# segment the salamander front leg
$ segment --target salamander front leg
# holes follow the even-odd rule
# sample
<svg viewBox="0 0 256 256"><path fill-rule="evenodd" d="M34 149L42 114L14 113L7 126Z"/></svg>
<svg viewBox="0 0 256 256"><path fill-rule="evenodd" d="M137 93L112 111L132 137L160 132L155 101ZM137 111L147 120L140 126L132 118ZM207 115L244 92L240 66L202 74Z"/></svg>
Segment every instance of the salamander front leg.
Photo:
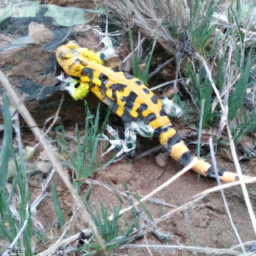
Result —
<svg viewBox="0 0 256 256"><path fill-rule="evenodd" d="M175 103L174 104L173 100L169 100L165 95L164 97L160 97L160 101L161 100L164 107L164 109L167 115L171 116L172 117L180 118L183 114L183 112L181 108Z"/></svg>
<svg viewBox="0 0 256 256"><path fill-rule="evenodd" d="M129 125L125 125L125 136L124 140L121 140L117 131L113 129L110 125L107 125L107 130L111 136L112 138L113 136L114 140L109 139L106 135L103 135L104 140L105 140L109 141L111 145L108 149L102 156L102 157L108 153L113 149L118 152L114 158L112 162L116 162L129 155L129 156L133 154L135 150L136 135L133 130L130 124Z"/></svg>

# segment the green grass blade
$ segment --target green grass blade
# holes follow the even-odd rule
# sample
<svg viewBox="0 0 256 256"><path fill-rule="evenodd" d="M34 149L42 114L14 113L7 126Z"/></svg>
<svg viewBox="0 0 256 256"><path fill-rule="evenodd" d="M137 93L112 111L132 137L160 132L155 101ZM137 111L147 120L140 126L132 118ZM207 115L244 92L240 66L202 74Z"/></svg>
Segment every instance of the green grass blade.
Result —
<svg viewBox="0 0 256 256"><path fill-rule="evenodd" d="M4 126L4 134L2 148L0 158L0 180L1 198L4 202L5 200L5 196L6 188L8 173L8 165L10 153L10 145L12 145L12 125L11 116L9 110L9 103L8 98L5 93L4 98L4 108L3 112ZM3 216L3 212L4 208L1 208L0 211Z"/></svg>
<svg viewBox="0 0 256 256"><path fill-rule="evenodd" d="M52 185L52 195L54 207L56 211L57 215L58 216L61 228L63 228L64 224L65 224L65 220L63 212L60 206L58 195L56 188L56 186L53 182Z"/></svg>
<svg viewBox="0 0 256 256"><path fill-rule="evenodd" d="M154 40L152 44L152 49L151 49L149 57L147 61L145 69L142 75L142 80L145 85L149 84L148 83L148 80L149 70L152 59L155 46L156 40Z"/></svg>
<svg viewBox="0 0 256 256"><path fill-rule="evenodd" d="M131 49L133 57L133 72L136 77L140 79L141 78L140 76L139 65L139 61L137 56L135 52L134 51L134 44L132 36L132 31L130 30L129 29L128 33L130 44Z"/></svg>
<svg viewBox="0 0 256 256"><path fill-rule="evenodd" d="M8 97L4 93L4 107L3 111L4 127L4 134L1 152L0 157L0 231L2 235L3 235L11 241L16 236L17 232L17 228L16 223L12 216L10 209L10 202L11 198L9 196L7 201L6 199L7 195L6 194L6 186L8 179L8 167L9 159L11 154L12 142L12 124L11 115L9 109L9 102ZM9 224L11 232L9 231L5 224L6 224L7 219Z"/></svg>
<svg viewBox="0 0 256 256"><path fill-rule="evenodd" d="M237 82L235 91L231 94L229 100L228 104L229 108L228 119L230 121L236 118L238 110L242 106L244 94L246 90L253 82L249 82L250 71L251 69L252 64L252 60L249 53L249 55L248 59L247 59L244 67L242 67L241 74L239 81Z"/></svg>

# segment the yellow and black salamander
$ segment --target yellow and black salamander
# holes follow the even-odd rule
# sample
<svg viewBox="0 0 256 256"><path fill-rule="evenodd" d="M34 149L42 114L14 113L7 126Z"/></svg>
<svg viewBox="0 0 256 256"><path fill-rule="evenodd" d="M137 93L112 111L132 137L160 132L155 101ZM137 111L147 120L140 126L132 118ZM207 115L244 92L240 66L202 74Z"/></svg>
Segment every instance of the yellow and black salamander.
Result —
<svg viewBox="0 0 256 256"><path fill-rule="evenodd" d="M132 143L136 138L135 132L145 137L154 138L167 149L171 157L185 166L186 166L195 158L182 140L173 126L167 114L165 108L168 103L162 101L138 79L127 73L122 72L117 69L104 66L104 62L101 51L96 53L80 46L73 42L61 46L57 49L56 56L59 64L67 75L71 76L74 81L78 81L78 86L73 82L65 82L65 88L75 100L83 99L90 89L101 101L110 106L115 113L122 118L125 124L125 140L124 147L128 147L128 143ZM207 177L216 178L213 168L210 164L199 158L197 162L193 167L193 170L202 175ZM226 171L226 169L219 169L218 174L220 179L226 182L230 182L238 180L238 176L234 173ZM124 156L126 152L131 151L123 149L122 154L119 154L119 158Z"/></svg>

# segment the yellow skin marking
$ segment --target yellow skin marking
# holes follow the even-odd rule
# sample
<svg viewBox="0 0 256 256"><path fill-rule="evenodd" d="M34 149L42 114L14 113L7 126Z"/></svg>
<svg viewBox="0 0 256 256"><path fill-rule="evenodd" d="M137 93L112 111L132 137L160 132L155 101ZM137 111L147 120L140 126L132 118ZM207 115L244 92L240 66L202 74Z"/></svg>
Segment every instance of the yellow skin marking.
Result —
<svg viewBox="0 0 256 256"><path fill-rule="evenodd" d="M125 111L126 97L133 93L137 95L131 102L129 115L135 119L138 118L138 110L142 105L146 107L142 114L145 119L150 114L155 116L155 119L147 124L154 130L166 127L159 135L159 140L160 144L166 147L170 152L171 157L179 162L183 156L185 160L184 164L186 164L186 156L189 150L183 141L180 140L175 129L173 128L169 119L166 115L160 115L163 105L159 99L156 100L153 92L149 91L145 85L135 77L127 78L123 72L115 72L110 68L104 66L104 62L100 58L100 52L94 53L86 48L82 48L74 42L71 42L66 45L60 46L57 50L56 54L57 60L64 71L69 75L80 79L80 86L69 91L75 100L82 99L86 96L89 90L95 94L98 98L106 104L109 105L109 101L115 103L117 107L116 114L122 117ZM208 170L211 166L210 164L199 158L197 162L192 169L205 176L209 176ZM226 182L231 182L237 180L237 175L225 171L221 177L219 178ZM169 149L168 143L174 136L177 143L171 144ZM85 67L92 71L91 74L84 72L82 72ZM106 76L104 83L100 80L100 75ZM115 88L115 99L113 96L113 88ZM151 99L154 95L154 100ZM121 86L121 89L117 89Z"/></svg>
<svg viewBox="0 0 256 256"><path fill-rule="evenodd" d="M180 142L174 145L173 146L171 152L171 157L177 161L179 161L183 154L189 151L188 150L188 149L184 142L185 141L180 141Z"/></svg>
<svg viewBox="0 0 256 256"><path fill-rule="evenodd" d="M168 131L160 134L160 143L161 145L165 145L167 143L168 139L173 137L176 133L176 130L172 128L171 127Z"/></svg>
<svg viewBox="0 0 256 256"><path fill-rule="evenodd" d="M198 162L193 166L193 170L200 174L204 176L207 176L205 172L205 170L208 170L211 166L210 164L201 159L198 159ZM194 157L194 159L197 159L197 157Z"/></svg>

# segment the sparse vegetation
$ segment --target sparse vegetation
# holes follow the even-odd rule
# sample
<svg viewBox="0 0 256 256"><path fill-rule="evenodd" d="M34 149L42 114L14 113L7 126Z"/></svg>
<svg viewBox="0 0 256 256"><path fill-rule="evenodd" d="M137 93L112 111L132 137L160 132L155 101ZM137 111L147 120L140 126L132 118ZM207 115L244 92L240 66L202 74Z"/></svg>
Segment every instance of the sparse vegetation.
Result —
<svg viewBox="0 0 256 256"><path fill-rule="evenodd" d="M222 248L213 248L203 247L194 229L204 230L211 218L216 217L216 221L228 222L223 217L227 212L209 204L203 195L186 203L179 198L182 187L173 188L178 194L170 195L181 207L169 210L170 206L167 201L159 207L157 213L161 215L159 219L140 200L142 196L136 190L147 187L142 193L150 193L151 187L161 180L165 172L159 175L149 174L146 181L129 184L130 180L137 178L132 172L134 165L128 171L124 170L128 163L116 167L118 171L117 178L106 172L102 180L107 179L112 184L99 185L102 190L112 194L111 206L105 201L104 192L100 191L103 196L100 203L90 196L94 187L87 178L108 166L112 160L101 166L100 141L109 117L109 113L100 122L100 104L93 116L85 100L85 124L82 130L76 124L72 143L67 139L64 125L55 126L52 132L62 131L57 140L49 141L55 149L58 149L63 166L68 166L71 181L76 193L89 211L94 222L90 227L97 227L81 246L77 245L80 238L80 232L87 224L82 221L84 213L80 210L82 204L70 196L73 192L66 189L62 193L51 175L46 171L49 180L33 186L31 182L34 174L27 171L28 161L24 156L19 122L10 114L8 97L4 95L3 112L4 132L1 138L0 157L0 240L8 241L2 255L47 255L62 250L68 253L74 252L80 255L92 255L100 251L104 254L114 255L116 251L143 245L125 244L130 243L139 238L143 238L149 255L154 255L154 251L183 249L186 256L186 251L206 255L238 255L245 252L250 253L250 249L245 240L231 243L239 243L237 248L229 244ZM224 1L211 0L207 1L149 0L142 1L116 0L105 0L98 4L99 13L106 16L113 27L127 29L113 36L118 47L122 48L121 40L130 46L134 75L150 87L163 80L174 79L173 93L167 95L183 108L184 116L180 122L192 127L196 127L197 133L192 139L197 146L197 156L201 155L201 143L208 144L208 137L215 137L215 147L226 157L233 160L239 173L240 168L233 144L233 141L241 155L239 160L243 158L248 159L256 156L254 143L256 123L255 108L255 42L256 38L254 17L256 12L256 5L251 0L241 5L241 0L231 1L225 15L220 10ZM185 225L187 234L180 233L187 239L177 241L178 246L160 248L144 235L153 233L162 243L169 234L179 228L180 222ZM251 235L256 230L256 224L253 209L255 202L250 202L250 196L256 193L245 187L244 182L240 182L245 188L241 194L233 193L246 207ZM51 203L53 212L52 229L45 230L43 221L37 219L36 210L45 199ZM160 69L157 78L151 79L150 75L151 65L154 61L156 52L158 60L154 63L164 63L167 58L173 57L172 66L168 63ZM121 211L126 202L131 208L131 216L126 215ZM14 163L15 175L9 175L10 161ZM158 94L171 92L170 86L160 90ZM167 217L176 215L178 222L171 220L166 221ZM194 220L189 215L197 210L199 214ZM158 226L167 230L158 235ZM49 197L47 186L51 187L51 197ZM194 246L181 246L187 242ZM134 176L126 183L128 175ZM141 39L141 35L147 43L143 44ZM217 139L223 136L219 145ZM194 182L189 179L189 187ZM220 230L216 239L222 235ZM43 247L37 246L39 240ZM169 194L165 199L171 200ZM247 243L255 245L255 241ZM251 175L255 176L255 169ZM140 33L136 38L135 33Z"/></svg>
<svg viewBox="0 0 256 256"><path fill-rule="evenodd" d="M31 241L33 234L32 228L33 222L31 210L31 192L28 186L28 180L22 151L23 153L22 143L19 143L18 154L16 154L13 146L12 118L9 109L9 102L8 97L4 94L4 106L3 110L4 126L5 133L4 134L0 157L0 193L0 236L8 239L10 243L16 242L14 244L18 253L23 254L26 250L26 255L32 255L32 250ZM16 171L11 183L8 180L8 168L11 158L14 159ZM19 135L16 132L16 138L21 142ZM19 125L16 118L13 125ZM22 240L18 239L22 236ZM7 256L12 250L9 253L7 250ZM16 128L19 129L19 126Z"/></svg>

